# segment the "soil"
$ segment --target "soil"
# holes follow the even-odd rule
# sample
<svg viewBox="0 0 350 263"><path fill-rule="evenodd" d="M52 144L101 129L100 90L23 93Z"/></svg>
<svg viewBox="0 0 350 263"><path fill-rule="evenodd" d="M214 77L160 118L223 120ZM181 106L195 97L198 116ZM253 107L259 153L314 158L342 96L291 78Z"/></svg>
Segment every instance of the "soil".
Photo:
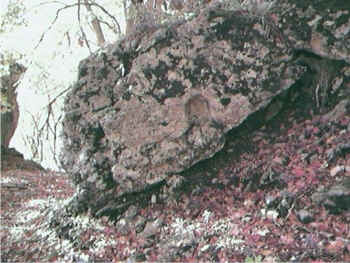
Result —
<svg viewBox="0 0 350 263"><path fill-rule="evenodd" d="M127 212L126 216L115 222L106 217L96 219L83 215L77 217L70 223L65 235L58 235L50 224L55 211L61 209L74 193L74 188L65 173L46 171L32 161L25 160L15 149L2 154L1 191L1 262L56 261L84 262L129 260L134 261L249 261L309 261L313 262L336 261L350 262L350 212L346 210L333 213L322 203L315 203L313 196L316 192L330 187L350 177L350 152L338 150L350 139L350 115L346 111L338 115L336 120L330 119L331 115L318 115L301 108L296 110L285 110L267 124L259 127L245 125L229 134L225 148L211 159L200 163L181 175L185 183L176 189L177 197L165 201L160 196L162 191L156 191L147 205L133 206Z"/></svg>

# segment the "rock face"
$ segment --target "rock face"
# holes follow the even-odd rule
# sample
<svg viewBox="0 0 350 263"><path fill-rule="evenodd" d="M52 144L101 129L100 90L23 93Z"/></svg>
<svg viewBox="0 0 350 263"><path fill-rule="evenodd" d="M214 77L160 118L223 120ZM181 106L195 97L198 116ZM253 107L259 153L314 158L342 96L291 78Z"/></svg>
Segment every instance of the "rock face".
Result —
<svg viewBox="0 0 350 263"><path fill-rule="evenodd" d="M1 77L0 83L1 95L1 146L6 150L9 146L10 141L17 127L19 116L19 112L17 100L17 95L16 90L18 85L18 81L27 69L18 63L13 63L15 64L10 65L10 74Z"/></svg>
<svg viewBox="0 0 350 263"><path fill-rule="evenodd" d="M96 216L107 214L127 202L128 194L142 191L162 182L220 151L225 143L225 133L238 126L253 113L262 112L263 121L273 118L283 107L283 100L289 95L289 91L305 74L313 62L299 55L302 50L318 55L318 60L334 60L342 60L349 63L349 35L345 34L350 26L349 11L332 11L326 16L333 21L339 17L348 22L339 24L326 23L321 10L312 7L293 6L286 1L280 1L274 13L258 14L246 8L226 9L218 4L199 11L193 19L160 26L146 24L116 43L82 61L79 67L78 80L68 95L65 103L64 146L61 163L79 189L76 212L88 209ZM318 74L323 74L322 93L316 95L318 101L324 100L334 76L319 70ZM327 35L317 29L328 26L335 35L331 46L325 41ZM293 21L297 17L303 17L303 20Z"/></svg>

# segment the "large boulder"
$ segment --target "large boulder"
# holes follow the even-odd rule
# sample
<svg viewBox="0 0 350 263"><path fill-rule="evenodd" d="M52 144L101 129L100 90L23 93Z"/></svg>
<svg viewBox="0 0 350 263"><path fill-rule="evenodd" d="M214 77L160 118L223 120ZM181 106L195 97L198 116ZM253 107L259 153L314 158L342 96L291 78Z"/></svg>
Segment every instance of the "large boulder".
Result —
<svg viewBox="0 0 350 263"><path fill-rule="evenodd" d="M91 56L80 63L78 80L67 96L65 103L62 164L77 186L78 197L75 208L76 212L88 210L95 215L107 214L128 202L131 193L139 193L155 185L166 181L173 175L182 172L200 161L211 157L224 147L226 133L239 125L255 112L263 112L263 120L269 120L282 109L284 99L309 68L315 67L313 59L327 62L319 63L328 68L332 60L340 60L349 63L349 37L346 33L350 24L349 12L329 9L326 14L321 8L279 1L274 8L259 12L254 9L213 5L197 12L193 19L164 25L143 25L123 39ZM326 93L335 73L327 74L327 83L322 83ZM344 23L331 23L340 17ZM324 98L317 94L316 102ZM296 22L296 16L304 18ZM331 37L332 43L325 41ZM322 74L323 67L317 73ZM329 26L327 30L319 30Z"/></svg>

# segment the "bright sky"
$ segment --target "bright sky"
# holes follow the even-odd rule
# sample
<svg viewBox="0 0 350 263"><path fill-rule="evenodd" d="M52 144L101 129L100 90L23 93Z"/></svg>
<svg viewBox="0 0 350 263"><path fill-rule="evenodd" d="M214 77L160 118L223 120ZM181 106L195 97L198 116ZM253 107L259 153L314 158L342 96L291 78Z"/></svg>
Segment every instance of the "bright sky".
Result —
<svg viewBox="0 0 350 263"><path fill-rule="evenodd" d="M73 4L71 0L50 1L38 0L25 1L27 10L26 15L28 26L19 28L13 32L4 34L0 34L0 54L4 50L21 53L25 55L25 59L21 61L28 69L18 89L18 101L20 108L20 115L19 124L10 145L25 155L27 159L32 157L30 145L26 144L24 138L32 137L35 124L32 116L41 116L40 125L44 122L46 116L45 111L45 107L48 103L48 95L53 98L72 83L76 80L76 73L79 61L89 55L88 48L81 48L78 44L79 29L77 21L77 8L71 8L61 11L59 17L51 30L47 31L55 16L57 9L64 6L63 4ZM102 5L107 10L117 18L122 28L125 28L122 9L117 7L116 0L101 0L97 2ZM43 153L44 159L40 160L42 165L46 168L56 169L52 153L53 149L52 145L53 141L51 137L48 141L44 141ZM117 40L118 36L111 32L104 31L107 42L111 43ZM84 29L89 40L95 41L95 36L90 27L85 24ZM0 0L0 14L6 11L8 0ZM63 96L55 108L55 112L58 118L63 104ZM41 37L42 33L47 32L44 39L37 49L34 48L38 43ZM85 8L82 8L82 22L88 21L85 13L84 15ZM71 45L69 46L65 32L68 32L71 40ZM92 45L95 51L97 46Z"/></svg>

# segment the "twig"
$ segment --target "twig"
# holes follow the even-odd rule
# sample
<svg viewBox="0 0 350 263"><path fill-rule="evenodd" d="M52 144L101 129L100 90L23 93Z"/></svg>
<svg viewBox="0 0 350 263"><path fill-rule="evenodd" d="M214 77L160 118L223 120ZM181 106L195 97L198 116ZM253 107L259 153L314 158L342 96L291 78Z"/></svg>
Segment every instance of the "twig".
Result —
<svg viewBox="0 0 350 263"><path fill-rule="evenodd" d="M111 25L107 22L103 20L97 19L99 23L102 23L106 25L109 29L114 30L113 26Z"/></svg>
<svg viewBox="0 0 350 263"><path fill-rule="evenodd" d="M47 32L52 29L53 26L56 22L61 11L72 7L76 6L76 4L71 4L73 5L66 5L65 7L59 8L56 12L55 18L53 20L46 31L43 33L42 34L39 41L35 47L33 48L36 49L37 49L40 44L43 40Z"/></svg>
<svg viewBox="0 0 350 263"><path fill-rule="evenodd" d="M92 54L92 51L89 44L85 33L81 24L80 11L81 3L80 5L80 0L78 0L78 11L77 9L78 17L79 27L85 42L89 50L90 54Z"/></svg>
<svg viewBox="0 0 350 263"><path fill-rule="evenodd" d="M90 4L90 5L99 7L103 12L113 20L118 28L118 32L119 34L121 33L121 29L119 24L116 18L108 12L105 8L100 5L96 3L94 3Z"/></svg>
<svg viewBox="0 0 350 263"><path fill-rule="evenodd" d="M11 189L12 188L21 189L23 190L28 188L27 185L28 184L20 183L22 184L11 183L7 183L5 184L1 184L1 186L7 188Z"/></svg>
<svg viewBox="0 0 350 263"><path fill-rule="evenodd" d="M59 16L60 12L66 9L73 7L78 7L78 18L80 30L91 54L91 49L88 43L86 35L81 25L80 13L80 9L81 5L80 0L78 0L78 3L67 5L57 10L56 13L55 17L45 32L43 32L37 44L34 48L36 50L43 40L47 32L52 29L53 26L56 22ZM86 5L90 6L88 7L95 6L102 10L106 15L112 19L115 24L117 28L117 33L120 34L121 32L121 28L119 23L117 19L112 15L102 6L94 2L93 3L89 3ZM53 3L64 4L64 3L57 1L53 1L51 2L41 3L44 4L48 4ZM107 24L111 29L111 27L107 22L103 21L103 23ZM98 21L102 22L101 20Z"/></svg>

